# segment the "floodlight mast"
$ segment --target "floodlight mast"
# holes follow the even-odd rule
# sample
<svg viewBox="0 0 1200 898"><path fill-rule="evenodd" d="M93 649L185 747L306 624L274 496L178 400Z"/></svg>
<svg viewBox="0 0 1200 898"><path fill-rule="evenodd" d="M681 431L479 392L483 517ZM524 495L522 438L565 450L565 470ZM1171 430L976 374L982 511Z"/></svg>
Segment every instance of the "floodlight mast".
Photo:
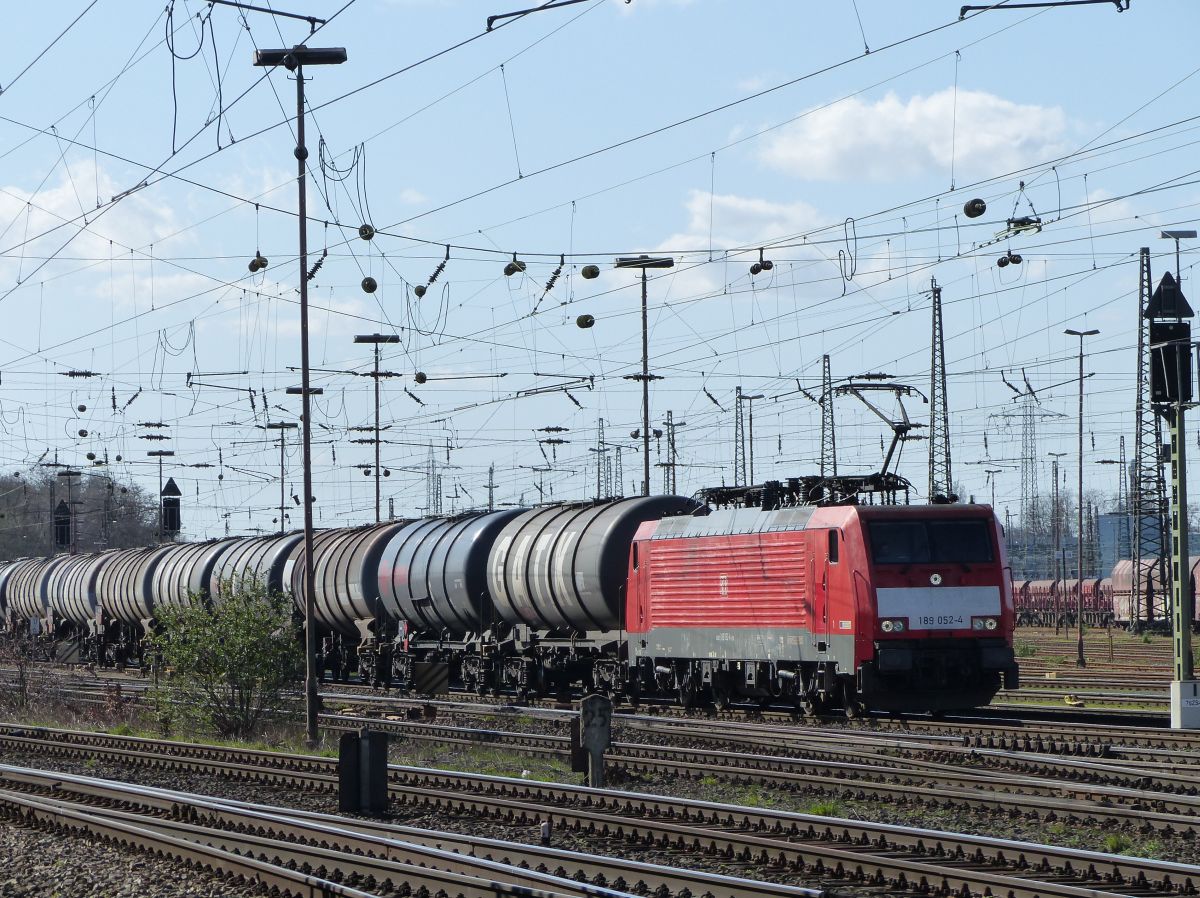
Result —
<svg viewBox="0 0 1200 898"><path fill-rule="evenodd" d="M311 395L309 358L306 169L308 153L305 143L304 66L342 64L348 59L346 48L311 48L301 44L288 49L268 49L255 51L254 65L265 67L282 66L295 73L297 102L296 127L297 142L294 152L297 163L299 245L299 275L301 350L302 450L304 530L304 580L306 741L311 748L319 744L317 647L315 634L313 534L311 443Z"/></svg>
<svg viewBox="0 0 1200 898"><path fill-rule="evenodd" d="M174 457L175 452L171 450L153 450L147 452L147 457L158 458L158 479L159 483L158 496L158 526L157 539L161 544L164 534L164 520L162 500L163 484L163 457Z"/></svg>
<svg viewBox="0 0 1200 898"><path fill-rule="evenodd" d="M616 258L614 268L637 268L641 270L641 306L642 370L640 375L630 375L625 378L639 380L642 384L642 424L641 433L643 448L643 477L642 496L650 495L650 440L649 381L659 377L650 375L648 365L647 268L663 269L674 267L674 259L670 257L652 257L645 255Z"/></svg>
<svg viewBox="0 0 1200 898"><path fill-rule="evenodd" d="M286 530L285 518L286 510L285 466L286 432L300 426L294 422L271 422L263 427L266 429L279 431L280 449L280 494L279 517L279 534L284 534Z"/></svg>
<svg viewBox="0 0 1200 898"><path fill-rule="evenodd" d="M399 336L395 334L374 334L367 335L355 335L352 341L356 344L372 344L374 348L374 364L372 375L374 382L374 452L375 520L377 524L381 522L380 437L380 377L392 376L392 372L380 372L380 344L399 344Z"/></svg>
<svg viewBox="0 0 1200 898"><path fill-rule="evenodd" d="M1177 281L1182 288L1182 271L1180 263L1180 240L1185 239L1197 239L1197 231L1193 229L1186 229L1184 230L1162 230L1160 233L1160 239L1173 239L1175 243L1176 266L1175 273Z"/></svg>
<svg viewBox="0 0 1200 898"><path fill-rule="evenodd" d="M1080 330L1066 329L1063 334L1079 338L1078 371L1078 398L1077 459L1078 467L1077 490L1077 548L1076 567L1077 577L1076 588L1077 642L1077 666L1081 668L1086 666L1083 629L1084 606L1083 597L1083 415L1084 389L1084 338L1097 335L1101 332L1097 329Z"/></svg>

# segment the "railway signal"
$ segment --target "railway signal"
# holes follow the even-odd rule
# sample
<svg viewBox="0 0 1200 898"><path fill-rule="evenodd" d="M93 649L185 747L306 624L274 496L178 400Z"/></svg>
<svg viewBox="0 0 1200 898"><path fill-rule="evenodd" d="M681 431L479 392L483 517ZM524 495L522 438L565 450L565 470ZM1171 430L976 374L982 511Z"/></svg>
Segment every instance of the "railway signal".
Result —
<svg viewBox="0 0 1200 898"><path fill-rule="evenodd" d="M1189 320L1194 314L1174 276L1166 271L1142 314L1149 321L1151 360L1150 397L1157 413L1166 419L1170 431L1171 521L1171 606L1174 658L1174 676L1171 685L1171 725L1177 729L1200 728L1200 682L1195 680L1191 644L1192 596L1188 586L1190 565L1187 502L1185 411L1192 403L1191 326ZM1172 232L1163 235L1177 240L1185 234Z"/></svg>

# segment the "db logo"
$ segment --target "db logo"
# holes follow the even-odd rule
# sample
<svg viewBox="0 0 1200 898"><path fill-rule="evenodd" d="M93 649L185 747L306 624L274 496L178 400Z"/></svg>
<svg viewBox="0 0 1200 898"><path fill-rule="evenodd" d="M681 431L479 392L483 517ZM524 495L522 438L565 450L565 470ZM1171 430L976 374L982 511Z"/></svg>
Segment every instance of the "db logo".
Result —
<svg viewBox="0 0 1200 898"><path fill-rule="evenodd" d="M941 573L934 573L930 575L929 582L934 586L940 586L943 580Z"/></svg>

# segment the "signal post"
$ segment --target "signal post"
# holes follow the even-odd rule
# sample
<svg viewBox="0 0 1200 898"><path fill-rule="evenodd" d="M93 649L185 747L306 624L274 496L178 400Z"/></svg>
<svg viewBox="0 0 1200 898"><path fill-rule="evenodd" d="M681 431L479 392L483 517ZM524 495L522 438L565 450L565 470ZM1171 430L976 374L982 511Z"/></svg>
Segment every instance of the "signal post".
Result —
<svg viewBox="0 0 1200 898"><path fill-rule="evenodd" d="M1195 679L1191 643L1191 626L1194 614L1190 583L1190 553L1187 514L1187 493L1185 412L1192 402L1191 341L1191 324L1185 320L1194 316L1174 276L1166 272L1142 315L1150 321L1151 375L1151 402L1168 423L1170 431L1171 497L1171 544L1172 618L1174 669L1170 690L1171 725L1173 729L1200 729L1200 683Z"/></svg>

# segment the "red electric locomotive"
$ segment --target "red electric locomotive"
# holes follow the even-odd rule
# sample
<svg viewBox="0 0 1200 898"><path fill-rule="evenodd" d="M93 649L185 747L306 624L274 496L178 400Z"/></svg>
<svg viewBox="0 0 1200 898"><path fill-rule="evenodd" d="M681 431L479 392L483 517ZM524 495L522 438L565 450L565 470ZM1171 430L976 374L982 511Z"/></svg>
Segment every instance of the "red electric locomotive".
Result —
<svg viewBox="0 0 1200 898"><path fill-rule="evenodd" d="M1012 647L1014 619L1010 574L993 509L976 505L795 507L777 510L731 509L644 523L637 532L630 556L626 616L630 660L642 689L659 693L674 691L685 706L712 700L719 706L736 699L790 699L810 713L838 705L851 715L864 707L892 711L943 710L986 705L1001 687L1015 688L1019 678Z"/></svg>

